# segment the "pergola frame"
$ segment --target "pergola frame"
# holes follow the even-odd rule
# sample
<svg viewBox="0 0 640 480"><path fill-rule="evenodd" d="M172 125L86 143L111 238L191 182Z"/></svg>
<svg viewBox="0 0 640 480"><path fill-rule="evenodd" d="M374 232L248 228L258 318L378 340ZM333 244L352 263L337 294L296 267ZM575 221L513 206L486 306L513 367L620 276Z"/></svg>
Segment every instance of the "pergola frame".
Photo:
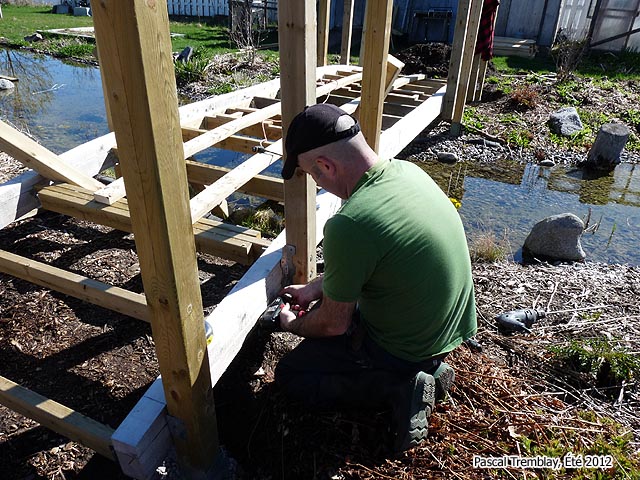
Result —
<svg viewBox="0 0 640 480"><path fill-rule="evenodd" d="M305 282L315 277L315 250L325 221L339 208L340 200L326 192L319 195L311 177L299 173L286 182L259 174L282 156L282 137L294 115L307 105L326 100L359 117L367 141L383 157L393 157L450 106L452 122L461 115L473 69L464 67L473 55L481 0L460 0L459 16L473 12L457 25L449 79L448 95L443 84L420 76L398 76L403 65L388 55L392 0L367 0L364 40L367 46L361 67L319 66L327 60L329 0L320 0L321 19L317 33L315 0L279 0L281 79L178 109L166 2L104 0L94 5L93 13L109 119L114 132L58 156L0 122L0 148L34 169L0 186L0 224L2 228L40 207L134 233L145 293L138 294L0 250L0 271L151 323L161 374L116 431L0 376L0 402L111 459L118 460L125 473L135 478L148 478L172 448L185 472L192 478L206 478L215 470L218 441L212 390L254 327L258 317L285 281ZM284 202L287 229L271 243L261 239L258 232L205 217L211 209L225 206L227 196L238 190ZM203 313L195 251L207 252L253 266L206 320ZM244 152L267 148L232 170L202 164L188 157L213 145ZM106 186L93 177L117 162L123 177ZM348 61L353 2L345 0L348 24L341 51ZM206 346L204 321L213 326L213 342ZM201 187L201 192L190 199L187 184Z"/></svg>

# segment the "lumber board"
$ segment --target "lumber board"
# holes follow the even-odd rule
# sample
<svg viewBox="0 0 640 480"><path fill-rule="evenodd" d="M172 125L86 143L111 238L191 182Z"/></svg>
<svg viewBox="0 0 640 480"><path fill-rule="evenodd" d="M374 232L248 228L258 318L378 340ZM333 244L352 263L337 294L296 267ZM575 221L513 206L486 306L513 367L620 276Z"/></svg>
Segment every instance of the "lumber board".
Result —
<svg viewBox="0 0 640 480"><path fill-rule="evenodd" d="M0 249L0 271L13 276L105 308L148 322L150 321L145 296L141 294L134 293L84 276L63 270L44 263L22 257Z"/></svg>
<svg viewBox="0 0 640 480"><path fill-rule="evenodd" d="M387 57L386 71L385 82L385 98L394 88L395 90L394 83L398 78L402 69L406 65L391 54L388 54Z"/></svg>
<svg viewBox="0 0 640 480"><path fill-rule="evenodd" d="M275 142L268 140L261 140L257 138L250 137L239 135L232 135L214 146L217 148L243 153L255 153L255 149L261 147L267 148ZM182 133L183 139L188 140L196 137L206 132L206 129L202 129L187 127L182 127Z"/></svg>
<svg viewBox="0 0 640 480"><path fill-rule="evenodd" d="M36 421L42 425L86 446L107 458L115 460L114 455L110 448L113 429L61 404L19 385L4 377L0 376L0 403L13 410Z"/></svg>
<svg viewBox="0 0 640 480"><path fill-rule="evenodd" d="M237 190L247 194L254 195L280 202L284 202L284 194L283 179L264 175L256 175ZM213 183L227 173L231 171L229 168L216 166L187 160L187 174L189 182L194 184L207 185Z"/></svg>
<svg viewBox="0 0 640 480"><path fill-rule="evenodd" d="M350 57L352 38L354 7L354 0L344 0L343 11L343 18L341 40L340 63L346 65L350 64Z"/></svg>
<svg viewBox="0 0 640 480"><path fill-rule="evenodd" d="M253 329L259 316L281 288L284 277L281 267L282 249L286 242L286 231L283 231L237 283L228 295L205 320L213 329L213 339L208 348L212 381L215 385L243 344L246 338ZM162 387L162 381L159 376L117 429L112 438L115 451L124 469L123 462L127 464L130 474L138 472L154 472L171 448L171 440L166 427L167 412ZM341 200L328 192L322 191L317 195L316 236L313 242L317 244L321 241L324 223L341 207ZM134 478L148 478L141 475Z"/></svg>
<svg viewBox="0 0 640 480"><path fill-rule="evenodd" d="M275 140L282 138L282 128L279 126L274 126L272 121L267 120L251 125L239 131L237 134L255 137L261 139L265 138ZM209 130L221 126L234 120L234 117L227 115L217 115L213 116L205 116L200 129Z"/></svg>
<svg viewBox="0 0 640 480"><path fill-rule="evenodd" d="M256 175L260 173L273 163L281 158L282 148L282 139L271 146L270 152L260 153L254 155L196 195L190 201L191 218L192 224L196 222L252 178Z"/></svg>
<svg viewBox="0 0 640 480"><path fill-rule="evenodd" d="M126 232L132 232L133 230L127 199L121 199L111 205L105 205L95 202L91 192L66 184L61 184L43 188L38 192L43 208L63 214L72 216L104 225ZM218 256L244 264L251 264L262 252L269 242L257 237L258 233L245 228L242 232L254 232L255 236L237 231L244 228L208 219L204 219L192 226L198 251Z"/></svg>
<svg viewBox="0 0 640 480"><path fill-rule="evenodd" d="M286 131L293 118L306 106L315 104L318 97L326 94L339 87L340 79L316 89L316 56L312 54L317 51L317 41L315 29L316 17L316 5L314 0L280 0L278 7L278 23L279 41L283 49L280 54L281 88L282 108L281 112L284 129L283 138L286 138ZM284 276L291 277L294 283L306 283L316 275L315 215L316 195L316 185L312 178L305 174L295 174L292 178L285 182L285 204L286 242L294 252L284 262L287 270Z"/></svg>
<svg viewBox="0 0 640 480"><path fill-rule="evenodd" d="M461 61L459 82L457 84L457 91L451 119L451 132L455 134L459 134L461 128L460 124L464 111L464 106L466 102L472 67L482 8L483 0L472 0L469 16L469 20L466 33L465 45Z"/></svg>
<svg viewBox="0 0 640 480"><path fill-rule="evenodd" d="M103 67L103 72L120 158L120 164L128 189L129 207L145 293L150 312L153 337L160 371L163 375L168 412L176 421L176 430L172 436L178 460L186 477L202 477L211 469L219 446L215 413L206 347L205 330L194 237L189 219L189 196L185 165L185 145L182 140L166 2L132 0L128 2L102 2L92 5L94 27Z"/></svg>
<svg viewBox="0 0 640 480"><path fill-rule="evenodd" d="M447 87L442 87L439 91L424 102L397 122L390 128L381 133L381 143L383 147L380 152L381 158L391 158L396 155L418 135L421 131L432 123L440 114L442 107L442 100Z"/></svg>
<svg viewBox="0 0 640 480"><path fill-rule="evenodd" d="M330 19L330 0L319 0L318 3L317 32L317 66L323 66L327 64L327 55L329 43Z"/></svg>
<svg viewBox="0 0 640 480"><path fill-rule="evenodd" d="M0 120L0 149L43 176L52 180L71 183L92 190L102 189L103 184L70 166L57 155L22 133Z"/></svg>
<svg viewBox="0 0 640 480"><path fill-rule="evenodd" d="M450 121L453 115L454 106L456 102L461 73L462 59L465 49L476 47L466 45L467 29L471 8L472 0L458 0L458 4L457 9L452 47L448 71L447 85L447 89L445 97L443 101L442 116L444 120Z"/></svg>
<svg viewBox="0 0 640 480"><path fill-rule="evenodd" d="M365 48L363 66L365 74L362 81L362 97L359 116L362 132L369 145L374 151L378 152L380 147L380 135L382 120L382 113L385 94L385 86L393 4L393 0L368 0L366 7L365 22L366 26L364 38Z"/></svg>

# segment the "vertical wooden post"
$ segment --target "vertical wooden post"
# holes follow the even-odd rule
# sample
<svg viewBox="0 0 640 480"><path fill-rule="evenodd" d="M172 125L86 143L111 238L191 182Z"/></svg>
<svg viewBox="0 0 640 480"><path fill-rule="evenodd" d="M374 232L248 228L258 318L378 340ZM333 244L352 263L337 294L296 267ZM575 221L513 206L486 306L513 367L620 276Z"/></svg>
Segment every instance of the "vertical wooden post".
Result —
<svg viewBox="0 0 640 480"><path fill-rule="evenodd" d="M484 60L480 60L479 70L478 72L477 83L474 98L473 96L473 101L480 101L482 96L483 89L486 75L487 66L488 62Z"/></svg>
<svg viewBox="0 0 640 480"><path fill-rule="evenodd" d="M363 21L361 36L359 55L359 60L358 65L363 67L364 62L366 43L365 39L367 30L367 22L368 14L371 2L369 0L365 0L365 15Z"/></svg>
<svg viewBox="0 0 640 480"><path fill-rule="evenodd" d="M451 120L451 133L458 136L461 132L461 123L463 115L471 73L482 8L483 0L472 0L462 58L460 68L460 75L458 83L455 103Z"/></svg>
<svg viewBox="0 0 640 480"><path fill-rule="evenodd" d="M458 84L460 80L460 75L463 53L465 46L466 34L470 11L471 4L471 0L458 0L456 19L452 49L449 66L446 92L443 99L442 110L442 118L446 121L451 121L457 96Z"/></svg>
<svg viewBox="0 0 640 480"><path fill-rule="evenodd" d="M385 84L387 68L387 59L389 46L393 0L368 0L366 8L366 35L364 41L366 46L363 64L362 96L361 101L360 121L363 134L372 149L378 152L381 126L382 126L382 112L385 93Z"/></svg>
<svg viewBox="0 0 640 480"><path fill-rule="evenodd" d="M170 418L172 438L186 477L202 479L213 463L218 449L216 421L204 328L203 313L187 187L186 169L184 160L166 2L150 0L101 0L92 3L95 29L116 138L128 194L128 199L147 303L150 309L152 330Z"/></svg>
<svg viewBox="0 0 640 480"><path fill-rule="evenodd" d="M476 95L476 91L478 87L478 79L480 72L480 66L481 58L480 54L474 54L471 67L468 85L466 96L466 102L473 101Z"/></svg>
<svg viewBox="0 0 640 480"><path fill-rule="evenodd" d="M319 0L318 5L317 48L317 66L322 66L327 65L327 59L330 25L330 0Z"/></svg>
<svg viewBox="0 0 640 480"><path fill-rule="evenodd" d="M354 0L344 0L341 47L341 54L340 63L346 65L350 64L350 57L352 37L354 7Z"/></svg>
<svg viewBox="0 0 640 480"><path fill-rule="evenodd" d="M280 0L278 11L281 77L282 116L285 135L291 121L305 106L316 104L316 57L305 52L316 52L316 34L315 30L316 18L315 0ZM286 237L285 257L289 258L285 266L292 271L284 272L286 277L296 283L305 283L316 276L316 186L311 176L298 172L284 184L285 199Z"/></svg>

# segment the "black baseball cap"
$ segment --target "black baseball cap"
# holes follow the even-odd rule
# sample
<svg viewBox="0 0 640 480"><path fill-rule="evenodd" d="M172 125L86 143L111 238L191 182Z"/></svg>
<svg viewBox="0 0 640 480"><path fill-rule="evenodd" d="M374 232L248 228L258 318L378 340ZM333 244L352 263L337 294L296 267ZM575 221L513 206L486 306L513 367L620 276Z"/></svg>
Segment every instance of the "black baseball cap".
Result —
<svg viewBox="0 0 640 480"><path fill-rule="evenodd" d="M298 164L298 155L314 149L337 141L355 136L360 130L360 126L357 120L335 105L329 104L318 104L307 107L293 119L288 129L285 142L286 158L281 174L285 180L291 179Z"/></svg>

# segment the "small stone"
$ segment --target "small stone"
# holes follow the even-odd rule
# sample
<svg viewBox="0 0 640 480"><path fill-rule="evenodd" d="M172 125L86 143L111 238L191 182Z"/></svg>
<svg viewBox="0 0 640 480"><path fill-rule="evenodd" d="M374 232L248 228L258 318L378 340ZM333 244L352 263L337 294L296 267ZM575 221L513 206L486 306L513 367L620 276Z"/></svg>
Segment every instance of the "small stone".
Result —
<svg viewBox="0 0 640 480"><path fill-rule="evenodd" d="M37 32L32 35L25 36L24 39L24 40L28 42L32 42L43 41L44 39L44 37L39 33Z"/></svg>
<svg viewBox="0 0 640 480"><path fill-rule="evenodd" d="M551 114L548 123L551 132L559 135L570 136L579 132L584 128L577 111L575 107L565 107Z"/></svg>
<svg viewBox="0 0 640 480"><path fill-rule="evenodd" d="M0 79L0 90L9 90L15 88L15 87L14 83L9 80L5 79Z"/></svg>
<svg viewBox="0 0 640 480"><path fill-rule="evenodd" d="M550 159L545 159L540 162L539 165L543 167L553 167L556 165L554 161Z"/></svg>
<svg viewBox="0 0 640 480"><path fill-rule="evenodd" d="M441 162L442 163L449 164L453 164L457 162L458 162L459 158L458 158L457 154L449 152L437 152L437 160Z"/></svg>
<svg viewBox="0 0 640 480"><path fill-rule="evenodd" d="M584 223L580 218L571 213L563 213L565 214L554 215L543 219L534 226L524 242L524 249L533 256L538 258L565 261L581 261L585 259L586 255L581 245L581 237L584 230Z"/></svg>

